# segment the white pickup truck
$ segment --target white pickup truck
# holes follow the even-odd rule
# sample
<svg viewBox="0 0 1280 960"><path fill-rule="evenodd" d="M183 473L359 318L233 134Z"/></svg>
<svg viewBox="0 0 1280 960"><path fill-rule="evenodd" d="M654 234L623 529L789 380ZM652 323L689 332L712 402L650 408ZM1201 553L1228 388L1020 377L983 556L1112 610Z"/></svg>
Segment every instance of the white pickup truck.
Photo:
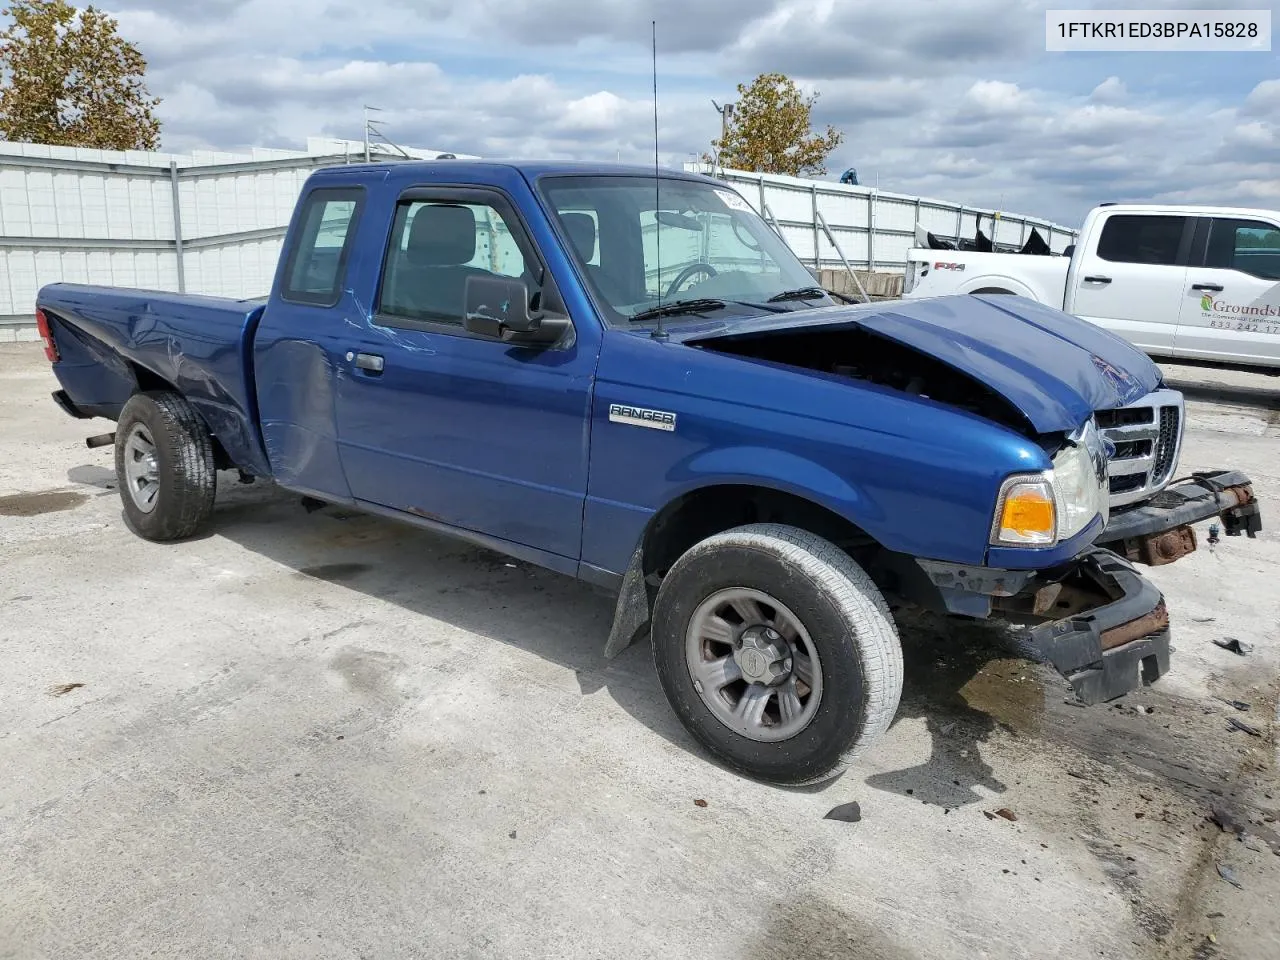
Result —
<svg viewBox="0 0 1280 960"><path fill-rule="evenodd" d="M1280 366L1280 212L1256 209L1138 204L1102 204L1088 214L1077 242L1061 255L1029 255L949 248L932 237L909 251L903 297L919 298L961 293L1019 295L1059 308L1115 332L1151 355L1261 366Z"/></svg>

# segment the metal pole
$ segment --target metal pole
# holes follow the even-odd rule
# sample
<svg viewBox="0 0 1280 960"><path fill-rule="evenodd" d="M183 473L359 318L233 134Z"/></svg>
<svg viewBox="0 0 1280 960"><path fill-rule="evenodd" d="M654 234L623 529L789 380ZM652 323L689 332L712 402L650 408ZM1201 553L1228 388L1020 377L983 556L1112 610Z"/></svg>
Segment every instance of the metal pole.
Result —
<svg viewBox="0 0 1280 960"><path fill-rule="evenodd" d="M955 234L958 250L962 232L962 223L964 208L963 204L957 208L956 225L956 234Z"/></svg>
<svg viewBox="0 0 1280 960"><path fill-rule="evenodd" d="M875 223L875 192L873 191L868 193L868 219L867 250L868 272L874 272L874 245Z"/></svg>
<svg viewBox="0 0 1280 960"><path fill-rule="evenodd" d="M817 220L832 246L836 251L845 268L851 277L866 303L870 303L871 299L860 279L846 258L825 220L820 213L816 213Z"/></svg>
<svg viewBox="0 0 1280 960"><path fill-rule="evenodd" d="M181 219L181 206L179 186L178 168L176 162L171 160L169 166L169 170L171 186L173 231L174 235L178 292L185 293L186 289L184 263L184 254Z"/></svg>
<svg viewBox="0 0 1280 960"><path fill-rule="evenodd" d="M811 186L811 197L813 220L814 268L820 272L821 268L820 253L820 239L819 224L820 214L818 209L817 194L817 187L816 183Z"/></svg>

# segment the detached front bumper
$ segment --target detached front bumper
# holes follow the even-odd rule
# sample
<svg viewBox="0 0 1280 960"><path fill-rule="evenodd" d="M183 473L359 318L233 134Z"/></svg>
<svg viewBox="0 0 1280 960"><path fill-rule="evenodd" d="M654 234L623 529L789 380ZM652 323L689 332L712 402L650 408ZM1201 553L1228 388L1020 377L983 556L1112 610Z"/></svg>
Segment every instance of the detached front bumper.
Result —
<svg viewBox="0 0 1280 960"><path fill-rule="evenodd" d="M1168 614L1162 593L1127 561L1108 550L1096 549L1076 560L1067 576L1055 583L1047 584L1029 596L1032 605L1047 612L1064 606L1075 611L1063 618L1040 624L1030 629L1030 642L1071 684L1079 700L1091 704L1111 700L1151 683L1168 671L1170 663L1170 631Z"/></svg>
<svg viewBox="0 0 1280 960"><path fill-rule="evenodd" d="M1169 564L1196 549L1196 539L1191 524L1219 517L1226 535L1255 537L1262 525L1259 506L1254 496L1249 478L1239 471L1214 471L1195 474L1187 481L1165 489L1140 506L1113 514L1096 544L1137 562L1153 565Z"/></svg>

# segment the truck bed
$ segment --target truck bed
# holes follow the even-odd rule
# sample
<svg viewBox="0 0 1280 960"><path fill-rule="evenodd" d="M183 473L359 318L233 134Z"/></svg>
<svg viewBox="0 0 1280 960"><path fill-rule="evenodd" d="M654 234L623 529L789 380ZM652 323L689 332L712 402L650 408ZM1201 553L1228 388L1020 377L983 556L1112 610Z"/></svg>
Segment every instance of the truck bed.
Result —
<svg viewBox="0 0 1280 960"><path fill-rule="evenodd" d="M257 427L256 397L249 351L264 302L90 285L54 284L42 289L37 305L52 326L62 359L60 370L66 402L77 415L115 418L131 394L139 389L176 388L202 415L230 461L266 476L269 471Z"/></svg>
<svg viewBox="0 0 1280 960"><path fill-rule="evenodd" d="M972 293L1006 293L1024 296L1058 309L1063 307L1070 258L1063 256L1032 256L1015 253L931 249L916 247L907 253L908 262L903 297L909 299Z"/></svg>

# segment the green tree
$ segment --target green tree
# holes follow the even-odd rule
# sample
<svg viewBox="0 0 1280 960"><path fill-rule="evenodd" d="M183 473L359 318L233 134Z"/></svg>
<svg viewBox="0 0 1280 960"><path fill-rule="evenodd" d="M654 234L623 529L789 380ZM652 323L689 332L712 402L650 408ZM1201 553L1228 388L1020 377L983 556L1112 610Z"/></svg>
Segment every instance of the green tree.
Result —
<svg viewBox="0 0 1280 960"><path fill-rule="evenodd" d="M723 137L712 141L722 166L750 171L798 176L826 173L825 161L843 140L843 134L828 125L825 134L817 134L811 130L811 112L818 98L817 92L805 97L792 79L780 73L760 74L750 85L738 84L739 99Z"/></svg>
<svg viewBox="0 0 1280 960"><path fill-rule="evenodd" d="M12 19L0 36L0 139L103 149L156 149L161 127L152 110L161 101L151 97L143 81L147 63L137 47L118 35L116 20L91 5L80 11L65 0L14 0L0 13Z"/></svg>

